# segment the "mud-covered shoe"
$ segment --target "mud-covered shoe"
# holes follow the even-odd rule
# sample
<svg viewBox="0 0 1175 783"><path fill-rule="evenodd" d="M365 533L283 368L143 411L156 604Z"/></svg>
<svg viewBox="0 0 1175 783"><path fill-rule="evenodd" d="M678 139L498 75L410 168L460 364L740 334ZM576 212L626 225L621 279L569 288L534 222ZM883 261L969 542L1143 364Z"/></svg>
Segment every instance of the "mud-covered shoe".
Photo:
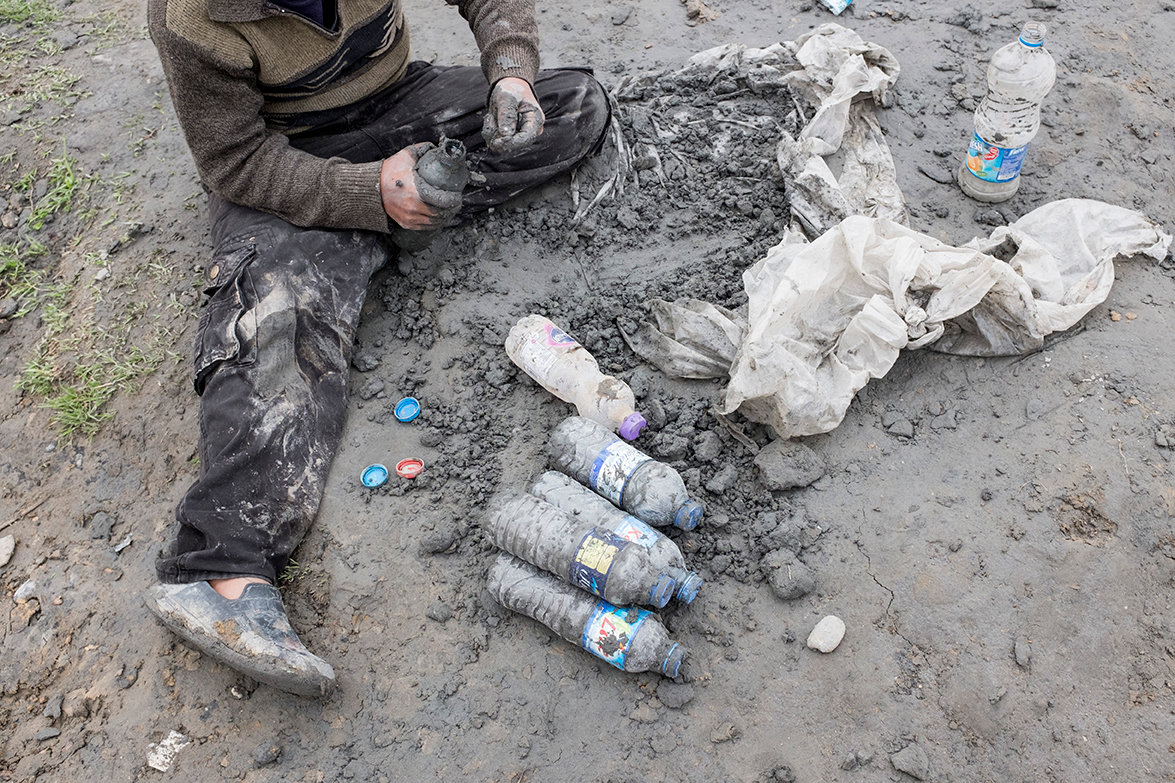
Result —
<svg viewBox="0 0 1175 783"><path fill-rule="evenodd" d="M201 652L261 682L290 693L306 696L326 695L335 687L335 675L331 666L307 650L289 623L278 589L270 584L252 583L246 585L240 597L234 600L225 599L205 581L184 584L156 584L147 589L145 605L165 626Z"/></svg>

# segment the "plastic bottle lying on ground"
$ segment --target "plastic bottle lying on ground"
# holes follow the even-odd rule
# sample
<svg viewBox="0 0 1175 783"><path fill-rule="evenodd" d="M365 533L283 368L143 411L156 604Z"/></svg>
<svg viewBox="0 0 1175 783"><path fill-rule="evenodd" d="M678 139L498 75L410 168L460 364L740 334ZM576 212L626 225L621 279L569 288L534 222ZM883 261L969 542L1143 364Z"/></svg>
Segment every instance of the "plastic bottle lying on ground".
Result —
<svg viewBox="0 0 1175 783"><path fill-rule="evenodd" d="M618 432L626 440L634 440L647 424L644 417L635 411L635 399L632 391L623 381L602 373L595 358L577 341L545 317L531 314L522 318L511 329L506 339L505 348L510 359L533 379L558 398L575 405L580 415Z"/></svg>
<svg viewBox="0 0 1175 783"><path fill-rule="evenodd" d="M626 672L655 671L672 678L677 676L686 654L684 648L672 639L656 615L645 610L616 607L604 600L596 598L504 552L497 559L490 569L487 588L491 595L504 607L535 619L563 638L581 647L597 657Z"/></svg>
<svg viewBox="0 0 1175 783"><path fill-rule="evenodd" d="M549 456L552 467L570 476L621 508L650 524L657 526L674 525L687 531L696 527L703 515L703 505L690 499L680 475L670 466L654 460L618 438L605 428L586 418L572 416L560 423L552 433L549 443Z"/></svg>
<svg viewBox="0 0 1175 783"><path fill-rule="evenodd" d="M1055 82L1056 70L1052 57L1043 47L1046 30L1044 24L1029 22L1023 28L1018 40L999 49L993 55L987 71L987 92L974 114L975 131L958 174L959 187L970 197L984 202L1000 202L1010 198L1018 191L1021 169L1029 143L1039 130L1041 103Z"/></svg>
<svg viewBox="0 0 1175 783"><path fill-rule="evenodd" d="M566 513L605 528L617 536L647 550L654 565L677 582L676 599L685 603L693 602L703 584L702 577L687 568L684 556L675 542L634 516L627 513L564 474L554 471L546 471L535 480L530 489L530 493Z"/></svg>
<svg viewBox="0 0 1175 783"><path fill-rule="evenodd" d="M499 495L491 501L486 518L485 532L491 543L524 560L614 604L647 604L660 608L666 604L676 590L676 581L653 562L648 550L620 537L589 519L573 516L532 495Z"/></svg>

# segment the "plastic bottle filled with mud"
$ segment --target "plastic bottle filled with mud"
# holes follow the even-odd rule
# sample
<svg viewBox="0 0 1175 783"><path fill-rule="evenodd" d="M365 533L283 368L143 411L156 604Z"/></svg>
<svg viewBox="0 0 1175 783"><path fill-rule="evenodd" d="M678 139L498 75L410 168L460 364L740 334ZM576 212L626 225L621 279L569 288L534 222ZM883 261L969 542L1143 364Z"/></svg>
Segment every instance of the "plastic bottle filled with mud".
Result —
<svg viewBox="0 0 1175 783"><path fill-rule="evenodd" d="M564 474L554 471L546 471L535 480L530 489L531 494L559 509L580 519L587 520L610 531L615 535L647 550L652 561L661 571L670 575L677 583L676 599L685 603L691 603L697 595L704 582L700 576L687 568L684 556L677 544L633 515L627 513Z"/></svg>
<svg viewBox="0 0 1175 783"><path fill-rule="evenodd" d="M442 137L440 144L431 148L419 157L414 168L415 182L420 199L431 206L445 207L451 200L451 194L461 194L470 180L465 148L461 141ZM410 230L397 227L392 234L393 241L403 250L414 254L424 250L436 236L437 230Z"/></svg>
<svg viewBox="0 0 1175 783"><path fill-rule="evenodd" d="M597 657L626 672L656 671L671 678L677 677L686 655L685 649L670 638L667 631L656 615L646 610L616 607L605 600L596 598L504 552L496 560L489 572L488 591L502 606L535 619L566 640L578 645Z"/></svg>
<svg viewBox="0 0 1175 783"><path fill-rule="evenodd" d="M1056 72L1054 61L1043 45L1046 29L1042 23L1030 22L1024 25L1018 40L995 51L987 71L987 91L974 116L975 130L958 175L959 184L964 193L978 201L999 202L1010 198L1018 191L1021 170L1029 143L1035 136L1039 128L1041 103L1055 82Z"/></svg>
<svg viewBox="0 0 1175 783"><path fill-rule="evenodd" d="M655 526L673 525L689 531L698 525L703 513L703 505L689 498L682 478L672 467L651 458L618 438L611 431L584 417L572 416L560 423L552 433L549 443L549 456L552 467L572 477L622 509Z"/></svg>
<svg viewBox="0 0 1175 783"><path fill-rule="evenodd" d="M506 339L505 348L510 359L533 379L558 398L575 405L580 415L618 432L626 440L634 440L646 426L646 419L635 410L635 397L629 386L619 379L602 373L595 358L570 335L543 316L531 314L522 318L511 329Z"/></svg>
<svg viewBox="0 0 1175 783"><path fill-rule="evenodd" d="M524 560L612 603L621 605L642 604L663 607L676 591L676 581L653 562L649 551L582 517L573 516L532 495L499 495L491 501L486 517L485 532L491 543Z"/></svg>

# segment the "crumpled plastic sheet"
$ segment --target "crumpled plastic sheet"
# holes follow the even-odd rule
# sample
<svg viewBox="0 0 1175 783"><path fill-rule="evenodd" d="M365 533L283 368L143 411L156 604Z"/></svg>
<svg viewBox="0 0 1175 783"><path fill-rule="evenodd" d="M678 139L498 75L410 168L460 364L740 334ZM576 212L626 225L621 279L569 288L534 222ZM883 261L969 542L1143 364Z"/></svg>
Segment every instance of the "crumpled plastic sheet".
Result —
<svg viewBox="0 0 1175 783"><path fill-rule="evenodd" d="M793 221L778 245L743 275L749 300L747 317L692 300L651 303L656 325L647 323L626 339L637 353L670 375L690 378L731 376L721 412L739 411L749 419L768 424L783 438L829 432L840 423L854 395L872 378L884 377L902 349L930 346L939 351L976 356L1015 355L1039 349L1048 334L1070 328L1107 297L1114 278L1113 259L1139 254L1162 260L1172 238L1140 213L1094 200L1065 199L1041 207L989 236L956 248L906 227L907 215L889 150L868 100L884 105L900 69L892 53L831 22L791 42L757 49L731 44L696 54L681 73L734 70L753 87L787 85L819 108L798 136L782 130L776 162L792 186L788 199ZM835 153L843 160L838 178L825 159Z"/></svg>
<svg viewBox="0 0 1175 783"><path fill-rule="evenodd" d="M987 237L956 248L889 220L852 215L810 244L789 236L744 274L749 325L731 368L723 409L769 425L783 438L828 432L839 424L856 393L871 379L885 376L903 349L932 345L937 350L977 356L1013 355L1041 348L1045 335L1069 328L1106 297L1113 281L1113 259L1142 253L1155 259L1165 258L1172 238L1140 213L1092 200L1066 199L1043 206Z"/></svg>

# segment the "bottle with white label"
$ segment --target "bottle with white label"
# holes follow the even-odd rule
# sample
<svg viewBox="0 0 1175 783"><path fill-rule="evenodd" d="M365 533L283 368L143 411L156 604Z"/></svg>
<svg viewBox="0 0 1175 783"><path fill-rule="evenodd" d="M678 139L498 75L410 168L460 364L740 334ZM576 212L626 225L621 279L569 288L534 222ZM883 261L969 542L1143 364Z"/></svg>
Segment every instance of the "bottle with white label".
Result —
<svg viewBox="0 0 1175 783"><path fill-rule="evenodd" d="M530 489L531 494L567 513L607 529L617 536L647 550L652 562L677 582L676 599L684 603L691 603L697 595L704 582L700 576L687 568L684 556L675 542L634 516L625 512L564 474L554 471L546 471L535 480Z"/></svg>
<svg viewBox="0 0 1175 783"><path fill-rule="evenodd" d="M636 608L619 608L572 586L511 555L502 553L489 571L487 590L504 607L535 619L560 636L619 669L628 672L654 671L671 678L677 677L686 655L685 649L670 638L666 629L654 613Z"/></svg>
<svg viewBox="0 0 1175 783"><path fill-rule="evenodd" d="M674 525L685 530L692 530L701 521L703 506L690 498L680 475L670 466L652 459L595 422L582 417L572 416L560 423L552 433L549 443L549 456L552 467L570 476L619 507L654 526Z"/></svg>
<svg viewBox="0 0 1175 783"><path fill-rule="evenodd" d="M1040 23L1030 22L1024 25L1018 40L995 51L987 71L987 93L974 114L975 130L958 175L959 185L965 194L980 201L999 202L1010 198L1018 191L1021 169L1029 143L1039 130L1041 103L1055 82L1056 70L1053 59L1044 47L1046 27Z"/></svg>
<svg viewBox="0 0 1175 783"><path fill-rule="evenodd" d="M571 336L545 317L532 314L522 318L511 329L506 339L505 348L509 358L529 376L558 398L575 405L580 415L593 420L618 433L626 440L634 440L646 426L646 419L635 410L635 397L629 386L619 379L602 373L595 358Z"/></svg>
<svg viewBox="0 0 1175 783"><path fill-rule="evenodd" d="M654 563L647 550L584 518L571 515L532 495L498 495L490 502L484 529L488 540L496 546L524 560L612 603L621 605L642 604L663 608L676 590L675 579Z"/></svg>

